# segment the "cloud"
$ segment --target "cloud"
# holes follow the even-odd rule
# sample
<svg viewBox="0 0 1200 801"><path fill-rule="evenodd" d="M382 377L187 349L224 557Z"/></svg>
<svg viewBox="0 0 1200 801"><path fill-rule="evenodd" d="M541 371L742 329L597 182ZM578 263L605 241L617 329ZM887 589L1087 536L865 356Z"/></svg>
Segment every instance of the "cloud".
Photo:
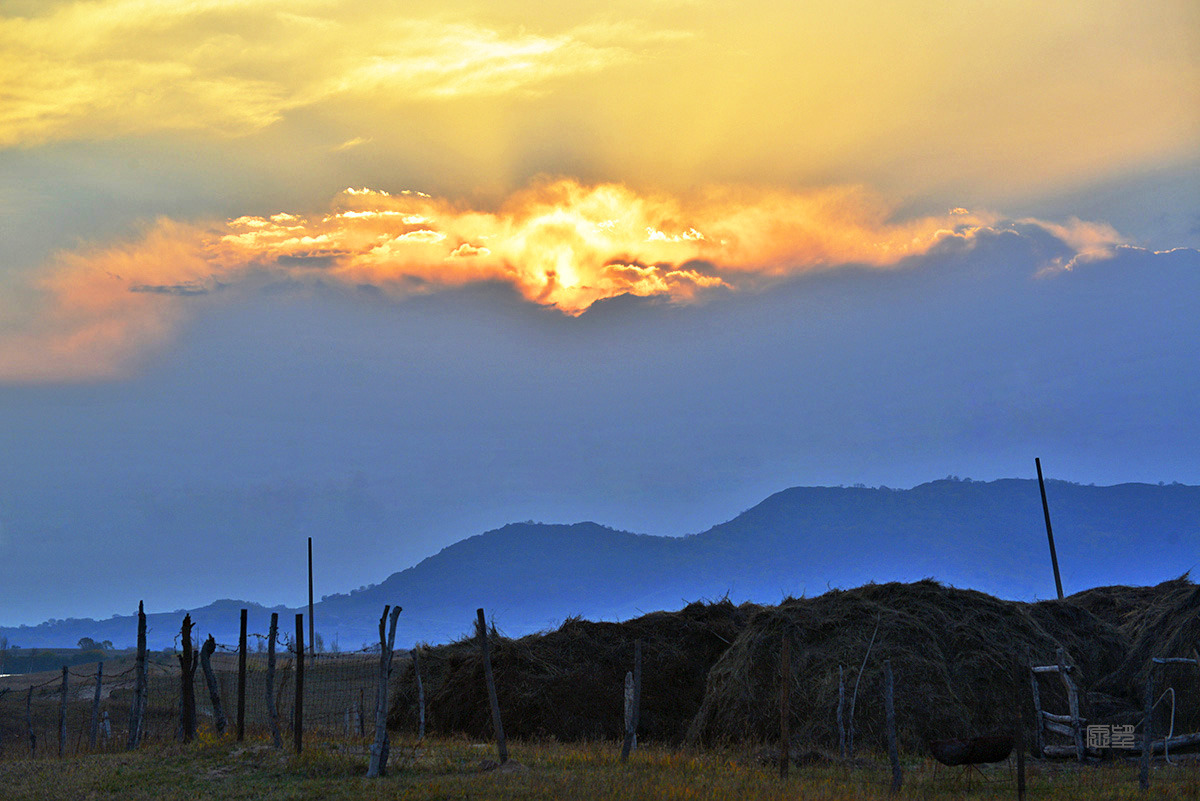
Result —
<svg viewBox="0 0 1200 801"><path fill-rule="evenodd" d="M529 301L577 316L599 301L625 294L688 303L711 291L759 289L798 273L853 264L886 268L950 243L969 248L978 233L1012 226L992 215L956 208L942 215L895 222L886 202L858 187L835 187L801 192L745 187L709 187L688 196L642 193L620 184L588 184L564 179L540 181L512 195L494 210L477 209L419 192L349 188L338 194L326 212L242 216L209 225L160 219L138 240L59 254L38 283L48 302L29 327L0 338L0 378L11 380L100 377L128 371L142 351L162 344L195 304L215 290L251 280L370 287L392 298L481 282L507 283ZM1025 220L1019 225L1036 227L1077 259L1095 260L1122 241L1111 227L1073 220L1064 225Z"/></svg>
<svg viewBox="0 0 1200 801"><path fill-rule="evenodd" d="M671 35L637 30L581 26L554 33L401 14L393 7L316 1L228 0L99 0L58 4L28 17L0 16L0 146L33 145L55 140L108 138L160 131L199 131L229 136L246 134L273 124L289 111L340 98L390 105L514 93L537 94L558 77L593 73L639 59L638 46ZM332 150L349 150L371 140L361 135L342 142Z"/></svg>

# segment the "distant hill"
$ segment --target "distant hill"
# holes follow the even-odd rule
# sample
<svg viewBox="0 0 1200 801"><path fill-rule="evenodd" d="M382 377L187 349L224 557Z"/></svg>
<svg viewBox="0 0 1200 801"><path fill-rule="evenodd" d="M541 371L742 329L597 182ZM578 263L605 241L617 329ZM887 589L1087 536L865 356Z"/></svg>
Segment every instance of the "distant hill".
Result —
<svg viewBox="0 0 1200 801"><path fill-rule="evenodd" d="M731 520L694 535L679 538L638 535L587 522L570 525L516 523L463 540L367 589L325 597L316 607L317 628L327 645L351 651L375 640L379 615L385 602L404 606L397 644L448 641L469 631L476 607L483 607L502 630L512 635L553 627L572 614L595 619L621 619L657 609L675 609L694 599L722 597L775 603L785 596L817 595L832 587L854 587L870 581L914 581L926 577L1008 598L1029 599L1055 597L1037 481L1012 479L984 482L947 478L905 490L859 487L798 487L779 492ZM1200 487L1179 484L1094 487L1050 480L1047 487L1065 593L1102 585L1148 585L1181 575L1200 563ZM23 647L72 646L82 635L124 646L134 641L133 618L116 617L106 620L49 621L36 627L0 628L0 635ZM227 599L191 612L202 634L213 633L221 643L236 643L239 608L250 607L250 632L266 634L269 608ZM150 642L157 649L173 644L183 611L151 615ZM279 608L284 632L294 631L293 610Z"/></svg>

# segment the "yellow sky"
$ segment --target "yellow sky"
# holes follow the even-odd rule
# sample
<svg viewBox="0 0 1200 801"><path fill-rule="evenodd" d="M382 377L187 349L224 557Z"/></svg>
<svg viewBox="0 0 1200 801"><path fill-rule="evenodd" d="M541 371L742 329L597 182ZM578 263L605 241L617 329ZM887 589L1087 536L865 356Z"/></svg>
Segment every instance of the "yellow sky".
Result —
<svg viewBox="0 0 1200 801"><path fill-rule="evenodd" d="M183 134L223 140L272 160L293 143L298 170L318 153L357 151L388 169L403 154L446 162L455 189L504 195L541 171L673 189L706 182L867 183L890 193L910 194L953 185L1003 195L1190 156L1200 141L1200 6L1192 0L1041 2L744 2L468 3L430 4L325 0L98 0L94 2L6 3L0 23L0 146L30 148L53 142ZM380 175L379 183L409 185L404 176Z"/></svg>

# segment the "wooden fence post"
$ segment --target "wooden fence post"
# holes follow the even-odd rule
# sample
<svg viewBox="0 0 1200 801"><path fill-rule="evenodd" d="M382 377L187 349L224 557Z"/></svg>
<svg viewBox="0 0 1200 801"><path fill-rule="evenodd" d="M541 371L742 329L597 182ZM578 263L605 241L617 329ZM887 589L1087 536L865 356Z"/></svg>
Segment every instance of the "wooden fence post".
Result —
<svg viewBox="0 0 1200 801"><path fill-rule="evenodd" d="M791 760L790 747L790 701L791 665L788 634L786 630L782 634L780 672L780 740L779 773L781 779L787 779Z"/></svg>
<svg viewBox="0 0 1200 801"><path fill-rule="evenodd" d="M884 663L884 689L885 711L889 759L891 763L892 773L892 780L890 788L890 793L894 794L900 791L902 783L902 773L898 755L897 737L894 704L894 691L893 674L889 658Z"/></svg>
<svg viewBox="0 0 1200 801"><path fill-rule="evenodd" d="M303 701L304 645L303 614L295 614L295 635L296 675L293 726L294 747L297 754L301 753L302 749L303 729Z"/></svg>
<svg viewBox="0 0 1200 801"><path fill-rule="evenodd" d="M857 692L862 675L866 668L879 626L877 621L861 666L856 678L855 684L851 695L847 725L848 731L848 756L853 760L855 745L855 728L854 723L856 704Z"/></svg>
<svg viewBox="0 0 1200 801"><path fill-rule="evenodd" d="M372 778L385 776L389 749L389 742L386 728L388 687L394 648L395 631L398 617L402 608L398 605L389 613L389 606L385 605L379 624L380 644L380 661L375 716L375 739L370 748L370 758L367 777ZM390 623L390 630L385 630L385 625Z"/></svg>
<svg viewBox="0 0 1200 801"><path fill-rule="evenodd" d="M633 749L636 739L636 734L640 719L640 700L642 681L642 639L636 639L634 645L633 697L631 718L627 725L621 756L621 762L627 761L630 753Z"/></svg>
<svg viewBox="0 0 1200 801"><path fill-rule="evenodd" d="M238 669L238 695L236 728L237 726L237 742L244 741L245 725L246 680L247 660L247 623L248 609L240 609L240 618L239 648Z"/></svg>
<svg viewBox="0 0 1200 801"><path fill-rule="evenodd" d="M506 740L504 735L493 671L490 656L490 646L485 617L483 608L478 608L477 613L477 634L479 638L494 730L497 739L499 763L503 764L507 762L508 757Z"/></svg>
<svg viewBox="0 0 1200 801"><path fill-rule="evenodd" d="M624 686L624 731L634 730L633 723L634 695L634 681L633 670L626 671ZM636 749L636 730L633 735L631 751Z"/></svg>
<svg viewBox="0 0 1200 801"><path fill-rule="evenodd" d="M423 739L425 735L425 702L419 657L419 649L415 648L410 652L412 657L417 691L418 711L418 738Z"/></svg>
<svg viewBox="0 0 1200 801"><path fill-rule="evenodd" d="M215 728L219 734L224 734L227 724L221 701L219 686L211 665L211 656L215 651L216 645L214 637L210 634L203 645L200 652L200 662L205 679L213 711Z"/></svg>
<svg viewBox="0 0 1200 801"><path fill-rule="evenodd" d="M36 757L36 750L37 740L33 725L31 711L31 706L33 687L27 689L27 698L25 718L31 752L31 758Z"/></svg>
<svg viewBox="0 0 1200 801"><path fill-rule="evenodd" d="M844 723L844 706L845 702L844 671L843 665L839 664L838 701L836 713L836 721L839 738L839 756L841 760L845 760L847 755L847 750L846 735Z"/></svg>
<svg viewBox="0 0 1200 801"><path fill-rule="evenodd" d="M1052 529L1044 483L1040 462L1040 458L1034 458L1037 472L1047 534L1057 592L1057 596L1060 600L1064 598Z"/></svg>
<svg viewBox="0 0 1200 801"><path fill-rule="evenodd" d="M96 750L98 730L100 719L100 705L102 690L103 660L98 663L93 703L89 739L89 745L91 750Z"/></svg>
<svg viewBox="0 0 1200 801"><path fill-rule="evenodd" d="M1153 747L1153 737L1152 730L1153 716L1154 664L1151 659L1145 685L1145 708L1143 724L1143 746L1140 763L1139 778L1139 789L1146 792L1149 788L1149 770Z"/></svg>
<svg viewBox="0 0 1200 801"><path fill-rule="evenodd" d="M139 601L138 614L137 641L137 654L135 666L135 687L134 696L131 706L127 749L131 750L137 748L141 742L145 708L148 694L147 665L146 617L144 611L143 601Z"/></svg>
<svg viewBox="0 0 1200 801"><path fill-rule="evenodd" d="M1086 754L1082 723L1080 719L1079 705L1077 691L1068 674L1068 670L1065 661L1064 650L1060 647L1056 652L1058 671L1065 688L1068 701L1068 706L1077 758L1080 763L1084 763Z"/></svg>
<svg viewBox="0 0 1200 801"><path fill-rule="evenodd" d="M268 639L268 649L265 698L269 724L274 748L282 749L282 742L278 722L278 714L274 690L274 685L276 665L276 649L278 630L278 613L274 611L271 615ZM239 701L239 707L243 706ZM239 696L241 694L239 685Z"/></svg>
<svg viewBox="0 0 1200 801"><path fill-rule="evenodd" d="M65 664L61 669L62 673L62 680L60 694L59 729L58 755L61 759L65 754L65 746L67 733L66 714L66 710L68 694L68 668Z"/></svg>
<svg viewBox="0 0 1200 801"><path fill-rule="evenodd" d="M182 653L179 657L181 668L181 725L183 743L189 743L195 739L197 726L194 687L194 674L197 662L197 656L194 652L191 634L193 625L189 614L186 614L181 629Z"/></svg>

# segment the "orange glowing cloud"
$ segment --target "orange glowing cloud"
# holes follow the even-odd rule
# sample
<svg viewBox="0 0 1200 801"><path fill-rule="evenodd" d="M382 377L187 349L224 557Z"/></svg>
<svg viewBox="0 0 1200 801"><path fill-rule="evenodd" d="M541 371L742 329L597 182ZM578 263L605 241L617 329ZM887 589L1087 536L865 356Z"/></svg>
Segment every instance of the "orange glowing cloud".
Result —
<svg viewBox="0 0 1200 801"><path fill-rule="evenodd" d="M139 352L164 341L178 320L199 297L254 276L350 286L371 285L394 297L479 282L505 282L530 301L576 316L600 300L622 295L663 298L669 302L688 302L715 288L738 289L758 286L801 272L847 264L887 267L952 237L970 239L995 218L958 209L942 215L894 223L889 206L859 188L832 188L805 192L721 187L706 189L688 197L641 193L617 184L586 185L572 180L540 182L511 196L496 210L476 210L421 193L348 188L322 213L238 217L212 226L160 220L137 242L61 254L39 286L50 302L31 328L0 339L0 379L27 380L108 376L128 369ZM1118 240L1110 228L1074 221L1060 232L1089 255Z"/></svg>

